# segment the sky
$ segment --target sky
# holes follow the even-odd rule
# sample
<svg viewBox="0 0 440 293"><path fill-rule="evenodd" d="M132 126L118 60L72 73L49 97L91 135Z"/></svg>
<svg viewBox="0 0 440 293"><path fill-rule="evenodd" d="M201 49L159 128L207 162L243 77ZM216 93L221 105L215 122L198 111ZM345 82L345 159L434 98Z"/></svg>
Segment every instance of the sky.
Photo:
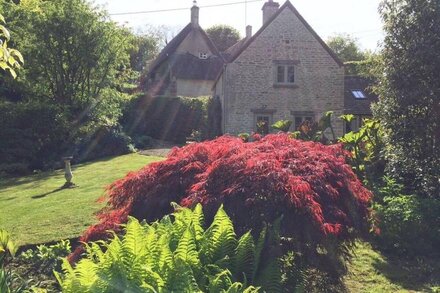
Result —
<svg viewBox="0 0 440 293"><path fill-rule="evenodd" d="M382 24L377 10L380 0L291 0L291 2L305 19L324 41L330 36L341 33L349 34L358 40L358 44L362 49L377 50L379 43L383 40ZM193 0L90 0L107 10L110 14L177 9L183 8L178 10L122 15L111 15L112 19L120 24L124 24L136 30L141 30L149 25L156 26L167 26L174 36L186 25L190 22L190 10ZM262 6L266 0L248 0L246 5L244 0L196 0L200 10L200 24L204 30L215 24L225 24L235 27L244 37L246 25L252 25L254 33L262 26ZM220 4L223 6L206 7ZM284 4L284 0L280 0L280 5Z"/></svg>

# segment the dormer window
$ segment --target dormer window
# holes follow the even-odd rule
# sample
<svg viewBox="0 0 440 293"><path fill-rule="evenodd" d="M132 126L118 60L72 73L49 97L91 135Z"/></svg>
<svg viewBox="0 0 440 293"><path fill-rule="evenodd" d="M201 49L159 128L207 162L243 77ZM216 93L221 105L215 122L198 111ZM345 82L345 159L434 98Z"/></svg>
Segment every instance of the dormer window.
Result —
<svg viewBox="0 0 440 293"><path fill-rule="evenodd" d="M353 96L357 99L366 99L366 97L365 93L361 90L353 90L351 91Z"/></svg>
<svg viewBox="0 0 440 293"><path fill-rule="evenodd" d="M208 58L208 54L205 52L200 52L199 55L199 59L207 59Z"/></svg>

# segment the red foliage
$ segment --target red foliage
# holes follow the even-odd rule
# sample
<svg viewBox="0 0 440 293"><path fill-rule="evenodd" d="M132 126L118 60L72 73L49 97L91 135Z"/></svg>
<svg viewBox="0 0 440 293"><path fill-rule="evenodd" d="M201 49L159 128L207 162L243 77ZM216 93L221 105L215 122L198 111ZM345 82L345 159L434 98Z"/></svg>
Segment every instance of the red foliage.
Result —
<svg viewBox="0 0 440 293"><path fill-rule="evenodd" d="M158 219L172 211L170 203L176 202L183 206L192 206L199 202L203 204L208 217L212 216L222 202L235 225L245 230L251 228L258 229L264 221L270 222L284 214L282 232L300 239L305 238L320 242L323 238L333 235L342 240L351 240L354 236L353 231L365 226L371 194L359 181L345 160L349 153L343 150L341 145L326 146L319 143L309 142L292 139L287 134L275 134L247 143L238 138L226 136L210 141L192 144L181 148L175 148L165 161L148 165L139 171L130 173L124 178L113 183L107 188L108 203L99 216L100 223L89 228L80 241L95 240L104 237L107 230L117 228L118 224L125 222L128 215L149 221Z"/></svg>

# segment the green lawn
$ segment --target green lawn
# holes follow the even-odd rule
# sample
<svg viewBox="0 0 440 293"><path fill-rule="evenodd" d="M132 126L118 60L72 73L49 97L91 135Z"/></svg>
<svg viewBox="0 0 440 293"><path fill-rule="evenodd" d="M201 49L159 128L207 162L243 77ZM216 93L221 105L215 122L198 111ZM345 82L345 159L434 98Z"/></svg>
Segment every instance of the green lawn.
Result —
<svg viewBox="0 0 440 293"><path fill-rule="evenodd" d="M394 292L440 292L440 263L438 258L436 259L419 258L411 261L394 257L391 260L373 249L369 243L358 243L355 251L355 255L349 265L349 274L345 277L344 281L350 292L367 292L371 293Z"/></svg>
<svg viewBox="0 0 440 293"><path fill-rule="evenodd" d="M48 172L26 177L11 179L0 179L0 228L4 228L11 232L14 239L19 245L41 243L79 236L87 227L95 221L93 213L99 210L102 205L95 202L103 193L104 187L115 180L124 176L127 172L138 169L151 162L161 160L162 158L131 154L74 166L74 181L79 187L72 189L58 190L64 183L63 170ZM440 262L435 259L407 262L397 259L388 259L379 252L374 250L369 243L360 243L355 250L355 255L349 266L349 273L344 279L347 289L351 292L440 292Z"/></svg>
<svg viewBox="0 0 440 293"><path fill-rule="evenodd" d="M79 236L89 225L95 222L94 213L103 206L95 201L103 195L104 187L115 180L124 176L130 171L136 170L149 163L163 159L159 157L150 157L137 154L130 154L123 156L103 159L89 163L73 166L74 181L78 186L77 188L60 190L59 187L65 183L63 170L47 172L25 177L8 179L0 179L0 227L11 232L14 240L19 245L42 243L57 240L75 237Z"/></svg>

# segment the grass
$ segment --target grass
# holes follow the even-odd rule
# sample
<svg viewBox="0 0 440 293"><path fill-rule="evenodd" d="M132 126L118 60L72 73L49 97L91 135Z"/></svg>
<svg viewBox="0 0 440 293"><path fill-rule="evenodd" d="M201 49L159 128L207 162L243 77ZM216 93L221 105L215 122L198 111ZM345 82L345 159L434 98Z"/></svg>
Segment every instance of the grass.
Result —
<svg viewBox="0 0 440 293"><path fill-rule="evenodd" d="M63 170L44 172L31 176L7 179L0 179L0 228L10 231L16 244L20 245L35 244L76 237L80 235L87 227L96 221L94 215L103 205L95 202L103 194L105 186L122 177L130 171L136 170L149 163L163 159L159 157L150 157L137 154L130 154L117 157L107 158L92 162L73 166L74 177L72 181L79 186L71 189L59 189L65 182Z"/></svg>
<svg viewBox="0 0 440 293"><path fill-rule="evenodd" d="M73 166L74 181L79 187L71 189L58 190L64 182L64 175L62 170L47 172L25 177L9 179L0 179L0 227L11 232L15 242L20 245L42 243L79 236L88 226L95 222L93 214L103 206L95 202L103 193L104 187L115 180L124 176L127 172L138 169L147 164L163 158L132 154L118 157L104 159L89 163ZM393 258L388 258L373 248L368 243L360 242L355 249L355 256L349 265L349 273L343 280L349 292L440 292L440 263L438 259L421 259L410 261Z"/></svg>
<svg viewBox="0 0 440 293"><path fill-rule="evenodd" d="M345 278L344 282L349 292L375 292L379 293L386 292L440 292L440 264L438 259L434 259L420 258L412 260L408 260L396 257L388 258L379 252L373 249L369 243L359 242L355 250L355 256L349 266L349 272Z"/></svg>

